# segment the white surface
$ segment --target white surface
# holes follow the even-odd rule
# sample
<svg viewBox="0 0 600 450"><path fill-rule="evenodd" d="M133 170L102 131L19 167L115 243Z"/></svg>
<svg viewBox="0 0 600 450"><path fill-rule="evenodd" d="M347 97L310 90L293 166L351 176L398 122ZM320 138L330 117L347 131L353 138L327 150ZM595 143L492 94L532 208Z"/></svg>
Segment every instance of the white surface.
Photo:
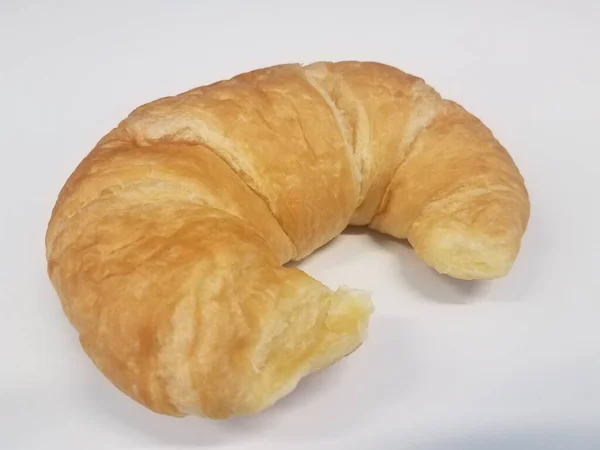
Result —
<svg viewBox="0 0 600 450"><path fill-rule="evenodd" d="M597 1L459 2L374 2L300 2L289 8L270 2L58 2L2 1L0 8L0 196L0 357L0 449L190 448L251 449L399 449L432 450L599 449L600 445L600 307L599 243L600 7ZM84 355L46 277L43 235L56 195L68 175L96 141L138 104L271 63L318 60L365 59L390 63L426 79L444 95L458 101L486 122L514 156L526 179L532 202L532 217L520 257L508 278L488 283L461 283L434 275L402 244L369 234L346 234L302 264L303 269L332 286L345 284L373 290L376 310L365 346L337 366L302 383L298 390L272 409L256 417L222 422L162 417L143 409L112 387Z"/></svg>

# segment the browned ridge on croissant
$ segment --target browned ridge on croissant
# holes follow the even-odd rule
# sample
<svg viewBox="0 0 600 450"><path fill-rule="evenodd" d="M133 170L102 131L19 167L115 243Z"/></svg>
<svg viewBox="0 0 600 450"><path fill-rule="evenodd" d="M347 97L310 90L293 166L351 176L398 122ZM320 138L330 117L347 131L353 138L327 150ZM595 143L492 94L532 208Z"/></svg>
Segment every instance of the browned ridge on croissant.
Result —
<svg viewBox="0 0 600 450"><path fill-rule="evenodd" d="M360 225L410 241L418 256L440 273L463 279L493 279L507 274L517 256L529 217L529 197L516 164L486 126L456 103L444 99L422 80L387 65L368 62L321 62L309 65L288 64L258 70L140 106L97 143L66 182L53 209L46 236L47 270L69 320L79 333L81 345L102 373L124 393L156 412L178 416L193 414L217 419L262 411L293 390L303 376L332 364L354 351L363 342L372 308L368 293L344 287L333 291L300 270L281 266L291 260L300 260L341 233L349 224Z"/></svg>

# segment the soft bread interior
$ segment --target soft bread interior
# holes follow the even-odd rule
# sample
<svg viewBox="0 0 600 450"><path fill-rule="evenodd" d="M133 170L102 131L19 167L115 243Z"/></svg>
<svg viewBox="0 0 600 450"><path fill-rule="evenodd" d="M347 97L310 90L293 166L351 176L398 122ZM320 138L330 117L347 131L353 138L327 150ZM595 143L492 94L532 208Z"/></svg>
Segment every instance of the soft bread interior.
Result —
<svg viewBox="0 0 600 450"><path fill-rule="evenodd" d="M328 292L308 298L273 321L273 325L266 328L256 349L252 363L255 373L254 381L249 387L243 413L254 413L270 406L292 391L304 376L333 364L351 353L359 347L365 338L369 317L373 311L373 306L368 292L346 288L341 288L334 292Z"/></svg>

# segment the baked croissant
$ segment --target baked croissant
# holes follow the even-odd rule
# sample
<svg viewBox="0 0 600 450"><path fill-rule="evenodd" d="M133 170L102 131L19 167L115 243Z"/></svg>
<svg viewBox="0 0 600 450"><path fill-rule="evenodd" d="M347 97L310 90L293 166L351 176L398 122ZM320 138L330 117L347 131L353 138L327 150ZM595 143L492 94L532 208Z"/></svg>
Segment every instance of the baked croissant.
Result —
<svg viewBox="0 0 600 450"><path fill-rule="evenodd" d="M445 100L422 80L386 65L367 62L318 63L307 65L288 64L258 70L140 106L102 139L73 172L60 193L47 228L46 249L49 276L70 322L78 330L82 347L99 369L118 389L155 412L177 416L196 415L219 419L262 411L293 390L303 376L332 364L354 351L363 341L373 308L367 292L342 287L335 292L298 269L281 267L287 262L301 259L340 234L349 225L365 225L411 243L419 257L440 273L463 279L491 279L506 275L517 255L529 217L529 199L523 180L511 157L480 121L453 102Z"/></svg>

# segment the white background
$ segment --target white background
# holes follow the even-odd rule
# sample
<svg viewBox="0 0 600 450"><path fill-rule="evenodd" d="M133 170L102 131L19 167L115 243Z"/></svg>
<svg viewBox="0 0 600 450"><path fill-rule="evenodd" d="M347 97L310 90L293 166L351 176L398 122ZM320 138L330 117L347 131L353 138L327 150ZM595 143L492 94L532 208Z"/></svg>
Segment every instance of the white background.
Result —
<svg viewBox="0 0 600 450"><path fill-rule="evenodd" d="M195 1L1 1L0 12L0 449L186 448L255 449L396 449L437 450L600 449L600 233L600 7L598 1L429 1L293 2L292 6L271 2ZM324 60L374 60L391 64L424 78L440 92L478 115L509 149L525 177L532 201L532 217L519 258L509 276L495 282L461 283L433 274L403 244L372 234L346 233L300 266L334 288L341 283L372 290L376 307L367 341L360 350L328 371L309 378L277 406L258 416L222 422L164 417L142 408L111 386L85 357L46 276L43 235L56 195L71 171L98 139L139 104L264 65Z"/></svg>

